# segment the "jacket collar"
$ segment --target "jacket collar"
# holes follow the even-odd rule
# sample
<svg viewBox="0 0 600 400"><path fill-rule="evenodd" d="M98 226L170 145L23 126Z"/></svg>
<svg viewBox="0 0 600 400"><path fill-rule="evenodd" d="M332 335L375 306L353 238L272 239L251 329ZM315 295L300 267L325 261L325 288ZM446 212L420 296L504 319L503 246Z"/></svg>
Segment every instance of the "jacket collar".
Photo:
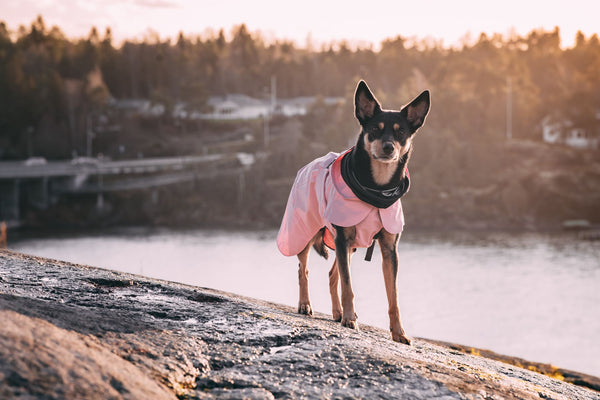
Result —
<svg viewBox="0 0 600 400"><path fill-rule="evenodd" d="M405 177L401 181L399 185L388 189L377 189L368 187L361 184L358 180L351 166L351 151L347 151L341 155L341 174L344 181L355 195L361 200L377 208L387 208L393 204L403 196L409 190L410 182L407 169Z"/></svg>

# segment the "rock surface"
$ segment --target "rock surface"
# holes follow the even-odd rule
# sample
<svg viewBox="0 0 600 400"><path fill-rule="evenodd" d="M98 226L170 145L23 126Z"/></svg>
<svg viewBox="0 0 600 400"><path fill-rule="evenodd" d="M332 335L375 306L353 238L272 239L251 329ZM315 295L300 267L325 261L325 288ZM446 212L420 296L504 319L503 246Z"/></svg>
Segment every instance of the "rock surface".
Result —
<svg viewBox="0 0 600 400"><path fill-rule="evenodd" d="M4 251L0 252L0 398L89 399L177 399L369 398L446 399L600 399L600 393L504 363L464 353L448 347L417 339L411 347L391 342L388 332L365 326L358 332L343 328L323 314L313 317L299 316L292 308L215 291Z"/></svg>

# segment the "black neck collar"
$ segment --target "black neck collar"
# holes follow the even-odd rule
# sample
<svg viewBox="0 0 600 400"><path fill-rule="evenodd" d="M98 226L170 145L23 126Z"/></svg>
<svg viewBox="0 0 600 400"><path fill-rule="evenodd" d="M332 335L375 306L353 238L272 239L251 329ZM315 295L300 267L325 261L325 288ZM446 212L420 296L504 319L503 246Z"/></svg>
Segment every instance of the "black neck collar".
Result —
<svg viewBox="0 0 600 400"><path fill-rule="evenodd" d="M352 161L351 154L354 152L350 151L343 155L341 162L341 174L343 179L357 197L361 200L377 208L387 208L393 204L403 196L409 190L410 182L407 174L401 179L399 185L388 189L375 189L362 185L357 178L351 165Z"/></svg>

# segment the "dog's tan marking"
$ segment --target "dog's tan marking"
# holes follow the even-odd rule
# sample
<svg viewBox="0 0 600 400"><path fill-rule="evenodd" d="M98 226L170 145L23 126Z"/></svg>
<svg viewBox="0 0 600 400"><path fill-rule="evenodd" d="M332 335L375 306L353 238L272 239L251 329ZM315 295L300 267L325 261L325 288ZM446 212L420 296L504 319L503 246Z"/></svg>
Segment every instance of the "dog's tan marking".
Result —
<svg viewBox="0 0 600 400"><path fill-rule="evenodd" d="M7 246L7 226L5 222L4 221L0 223L0 249L8 247Z"/></svg>
<svg viewBox="0 0 600 400"><path fill-rule="evenodd" d="M396 123L393 125L393 130L395 131L399 131L400 126L398 125L400 124Z"/></svg>
<svg viewBox="0 0 600 400"><path fill-rule="evenodd" d="M374 159L371 164L372 170L372 174L375 182L379 185L384 185L390 182L397 168L397 163L391 162L381 162Z"/></svg>
<svg viewBox="0 0 600 400"><path fill-rule="evenodd" d="M385 126L384 122L379 122L378 126L380 130L383 130Z"/></svg>
<svg viewBox="0 0 600 400"><path fill-rule="evenodd" d="M409 137L406 141L404 146L402 146L399 144L397 144L397 147L399 147L399 157L403 157L410 149L412 142L412 137Z"/></svg>
<svg viewBox="0 0 600 400"><path fill-rule="evenodd" d="M340 281L341 291L342 318L341 325L354 329L358 329L357 318L354 307L354 297L350 272L350 259L353 253L353 246L356 236L356 226L342 228L342 232L346 248L342 248L339 244L336 237L336 259Z"/></svg>
<svg viewBox="0 0 600 400"><path fill-rule="evenodd" d="M342 307L340 299L339 290L339 273L337 265L337 258L336 258L330 271L329 272L329 285L332 304L332 316L334 320L340 322L342 319Z"/></svg>
<svg viewBox="0 0 600 400"><path fill-rule="evenodd" d="M389 233L384 229L382 229L378 240L382 255L382 263L384 279L388 301L388 311L390 322L390 329L393 340L399 342L410 345L412 340L406 335L401 323L398 301L397 286L398 261L397 243L399 238L399 234L393 234Z"/></svg>
<svg viewBox="0 0 600 400"><path fill-rule="evenodd" d="M312 315L313 313L310 301L308 282L308 277L309 273L307 264L309 252L313 242L314 242L314 237L302 252L298 254L299 264L298 276L299 280L299 299L298 312L302 314Z"/></svg>

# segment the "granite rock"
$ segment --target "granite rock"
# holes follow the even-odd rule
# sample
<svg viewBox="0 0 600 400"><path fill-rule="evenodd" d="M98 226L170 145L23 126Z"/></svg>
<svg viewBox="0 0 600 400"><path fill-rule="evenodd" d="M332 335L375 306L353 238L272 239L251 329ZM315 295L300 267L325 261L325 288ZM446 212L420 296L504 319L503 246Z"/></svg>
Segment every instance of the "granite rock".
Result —
<svg viewBox="0 0 600 400"><path fill-rule="evenodd" d="M321 313L311 317L298 315L293 308L221 292L0 250L0 397L10 399L141 399L150 398L209 399L342 398L473 399L600 399L600 393L531 371L421 339L415 339L411 347L390 341L389 332L366 326L357 331L346 329Z"/></svg>

